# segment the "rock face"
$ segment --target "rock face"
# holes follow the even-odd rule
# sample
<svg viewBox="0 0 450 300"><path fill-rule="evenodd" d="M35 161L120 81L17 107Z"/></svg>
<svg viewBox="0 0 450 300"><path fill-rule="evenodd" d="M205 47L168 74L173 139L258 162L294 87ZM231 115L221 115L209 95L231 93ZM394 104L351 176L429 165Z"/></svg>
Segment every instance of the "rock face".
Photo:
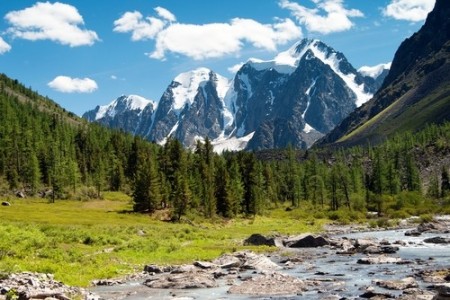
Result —
<svg viewBox="0 0 450 300"><path fill-rule="evenodd" d="M308 148L319 138L330 131L357 107L368 101L378 89L387 72L381 72L375 76L364 75L353 68L343 54L317 40L303 39L288 50L277 55L273 60L267 61L251 59L240 68L233 79L227 79L209 69L201 68L178 75L170 84L160 99L157 106L152 102L145 105L132 105L136 100L131 101L125 96L119 98L107 106L102 106L84 114L86 119L131 132L161 144L165 143L170 136L179 140L187 147L193 147L198 141L208 137L217 151L227 149L231 150L280 148L289 145L300 148Z"/></svg>

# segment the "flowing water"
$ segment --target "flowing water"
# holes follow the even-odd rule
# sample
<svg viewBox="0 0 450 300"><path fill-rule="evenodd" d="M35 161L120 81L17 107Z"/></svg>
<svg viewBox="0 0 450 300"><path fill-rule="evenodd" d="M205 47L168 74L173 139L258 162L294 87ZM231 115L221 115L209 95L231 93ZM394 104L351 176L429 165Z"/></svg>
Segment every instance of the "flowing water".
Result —
<svg viewBox="0 0 450 300"><path fill-rule="evenodd" d="M373 279L390 280L401 279L412 276L423 270L450 269L450 245L427 244L422 241L427 238L438 236L450 238L450 234L435 234L425 233L418 237L409 237L404 235L406 230L382 231L346 234L335 237L345 237L353 239L367 239L386 240L392 243L399 241L405 242L406 246L399 246L399 252L388 256L400 258L412 262L408 264L389 264L369 265L357 264L357 260L367 256L363 254L347 255L338 255L335 250L326 248L308 249L297 249L297 254L304 258L303 262L290 269L280 271L303 280L316 280L322 282L321 286L316 289L296 296L274 297L257 297L233 295L227 293L229 288L224 281L219 281L219 288L180 290L165 290L151 289L142 285L138 282L129 282L125 284L108 287L96 287L91 290L105 299L125 299L130 300L153 299L322 299L326 296L335 295L349 299L357 299L359 295L363 294L367 287L373 286L376 292L388 293L392 295L400 295L400 291L390 291L374 286ZM426 288L427 284L418 280L420 288ZM272 257L275 262L280 263L280 256ZM248 272L243 276L258 276Z"/></svg>

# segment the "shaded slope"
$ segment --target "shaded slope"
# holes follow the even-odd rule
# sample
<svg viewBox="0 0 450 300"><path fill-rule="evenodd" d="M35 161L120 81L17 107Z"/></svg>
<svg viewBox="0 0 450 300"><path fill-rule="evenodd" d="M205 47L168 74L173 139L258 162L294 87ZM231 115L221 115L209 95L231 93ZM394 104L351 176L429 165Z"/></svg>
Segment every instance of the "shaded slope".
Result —
<svg viewBox="0 0 450 300"><path fill-rule="evenodd" d="M439 123L450 118L450 6L450 1L438 0L434 10L430 13L424 26L410 38L404 41L397 51L389 74L384 82L382 87L375 97L354 112L329 134L317 144L321 145L336 143L342 146L348 146L369 143L377 143L384 140L391 134L408 130L415 131L430 123Z"/></svg>

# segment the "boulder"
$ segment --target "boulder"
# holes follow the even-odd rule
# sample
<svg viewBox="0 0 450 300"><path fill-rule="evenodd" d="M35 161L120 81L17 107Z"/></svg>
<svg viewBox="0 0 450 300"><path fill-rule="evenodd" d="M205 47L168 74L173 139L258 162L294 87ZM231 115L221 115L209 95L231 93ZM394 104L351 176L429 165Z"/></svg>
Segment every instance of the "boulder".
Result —
<svg viewBox="0 0 450 300"><path fill-rule="evenodd" d="M155 265L147 265L145 266L144 267L144 272L158 274L160 274L164 272L163 268L160 267Z"/></svg>
<svg viewBox="0 0 450 300"><path fill-rule="evenodd" d="M295 236L283 241L283 243L285 247L294 248L313 248L325 246L331 244L328 240L321 236L316 236L308 234L304 234L306 235Z"/></svg>
<svg viewBox="0 0 450 300"><path fill-rule="evenodd" d="M432 237L434 238L429 238L424 240L425 243L440 244L450 244L450 238L436 237Z"/></svg>
<svg viewBox="0 0 450 300"><path fill-rule="evenodd" d="M248 295L255 296L266 296L289 295L297 295L301 293L306 290L306 286L303 281L295 277L280 273L274 271L274 273L253 277L249 279L244 281L241 285L235 285L230 288L228 292L231 294Z"/></svg>
<svg viewBox="0 0 450 300"><path fill-rule="evenodd" d="M11 204L9 202L5 201L4 201L0 204L3 206L11 206Z"/></svg>
<svg viewBox="0 0 450 300"><path fill-rule="evenodd" d="M252 234L250 237L245 240L244 241L244 245L261 246L276 246L276 242L274 237L266 237L260 234Z"/></svg>
<svg viewBox="0 0 450 300"><path fill-rule="evenodd" d="M373 281L376 285L386 289L395 290L403 290L413 288L417 288L418 284L415 279L411 277L409 277L399 280L375 280Z"/></svg>
<svg viewBox="0 0 450 300"><path fill-rule="evenodd" d="M418 231L423 233L424 232L443 233L449 232L449 228L447 227L445 223L437 221L433 221L431 222L423 223L418 226L417 229Z"/></svg>
<svg viewBox="0 0 450 300"><path fill-rule="evenodd" d="M423 233L422 232L416 229L413 229L405 232L405 236L419 236Z"/></svg>
<svg viewBox="0 0 450 300"><path fill-rule="evenodd" d="M268 256L256 254L252 252L239 252L235 255L243 262L241 266L242 269L253 270L264 271L268 271L279 270L282 268L267 257Z"/></svg>
<svg viewBox="0 0 450 300"><path fill-rule="evenodd" d="M212 263L219 266L224 269L239 268L242 264L241 260L235 256L229 254L225 254L216 259L212 261Z"/></svg>
<svg viewBox="0 0 450 300"><path fill-rule="evenodd" d="M15 195L16 195L17 198L26 198L26 196L24 192L22 191L17 191Z"/></svg>

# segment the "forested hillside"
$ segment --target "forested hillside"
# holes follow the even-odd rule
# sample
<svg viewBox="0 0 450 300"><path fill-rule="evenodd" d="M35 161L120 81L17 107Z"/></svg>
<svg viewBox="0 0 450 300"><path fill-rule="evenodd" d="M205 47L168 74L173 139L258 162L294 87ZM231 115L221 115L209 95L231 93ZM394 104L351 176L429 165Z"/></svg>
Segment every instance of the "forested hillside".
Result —
<svg viewBox="0 0 450 300"><path fill-rule="evenodd" d="M198 144L195 150L186 150L179 141L170 138L164 146L149 143L140 138L84 122L6 76L2 76L0 99L0 184L3 196L20 190L28 196L46 196L51 201L67 198L85 200L100 196L106 190L127 192L134 198L134 211L151 213L164 208L175 221L188 213L210 218L216 216L229 217L262 214L271 208L285 206L316 211L321 216L326 214L334 218L349 220L364 215L369 210L393 217L417 213L421 214L434 212L449 204L447 194L450 190L448 169L450 148L450 124L429 127L417 134L402 134L377 147L359 147L333 152L298 152L291 147L274 156L260 155L250 152L215 154L209 140Z"/></svg>

